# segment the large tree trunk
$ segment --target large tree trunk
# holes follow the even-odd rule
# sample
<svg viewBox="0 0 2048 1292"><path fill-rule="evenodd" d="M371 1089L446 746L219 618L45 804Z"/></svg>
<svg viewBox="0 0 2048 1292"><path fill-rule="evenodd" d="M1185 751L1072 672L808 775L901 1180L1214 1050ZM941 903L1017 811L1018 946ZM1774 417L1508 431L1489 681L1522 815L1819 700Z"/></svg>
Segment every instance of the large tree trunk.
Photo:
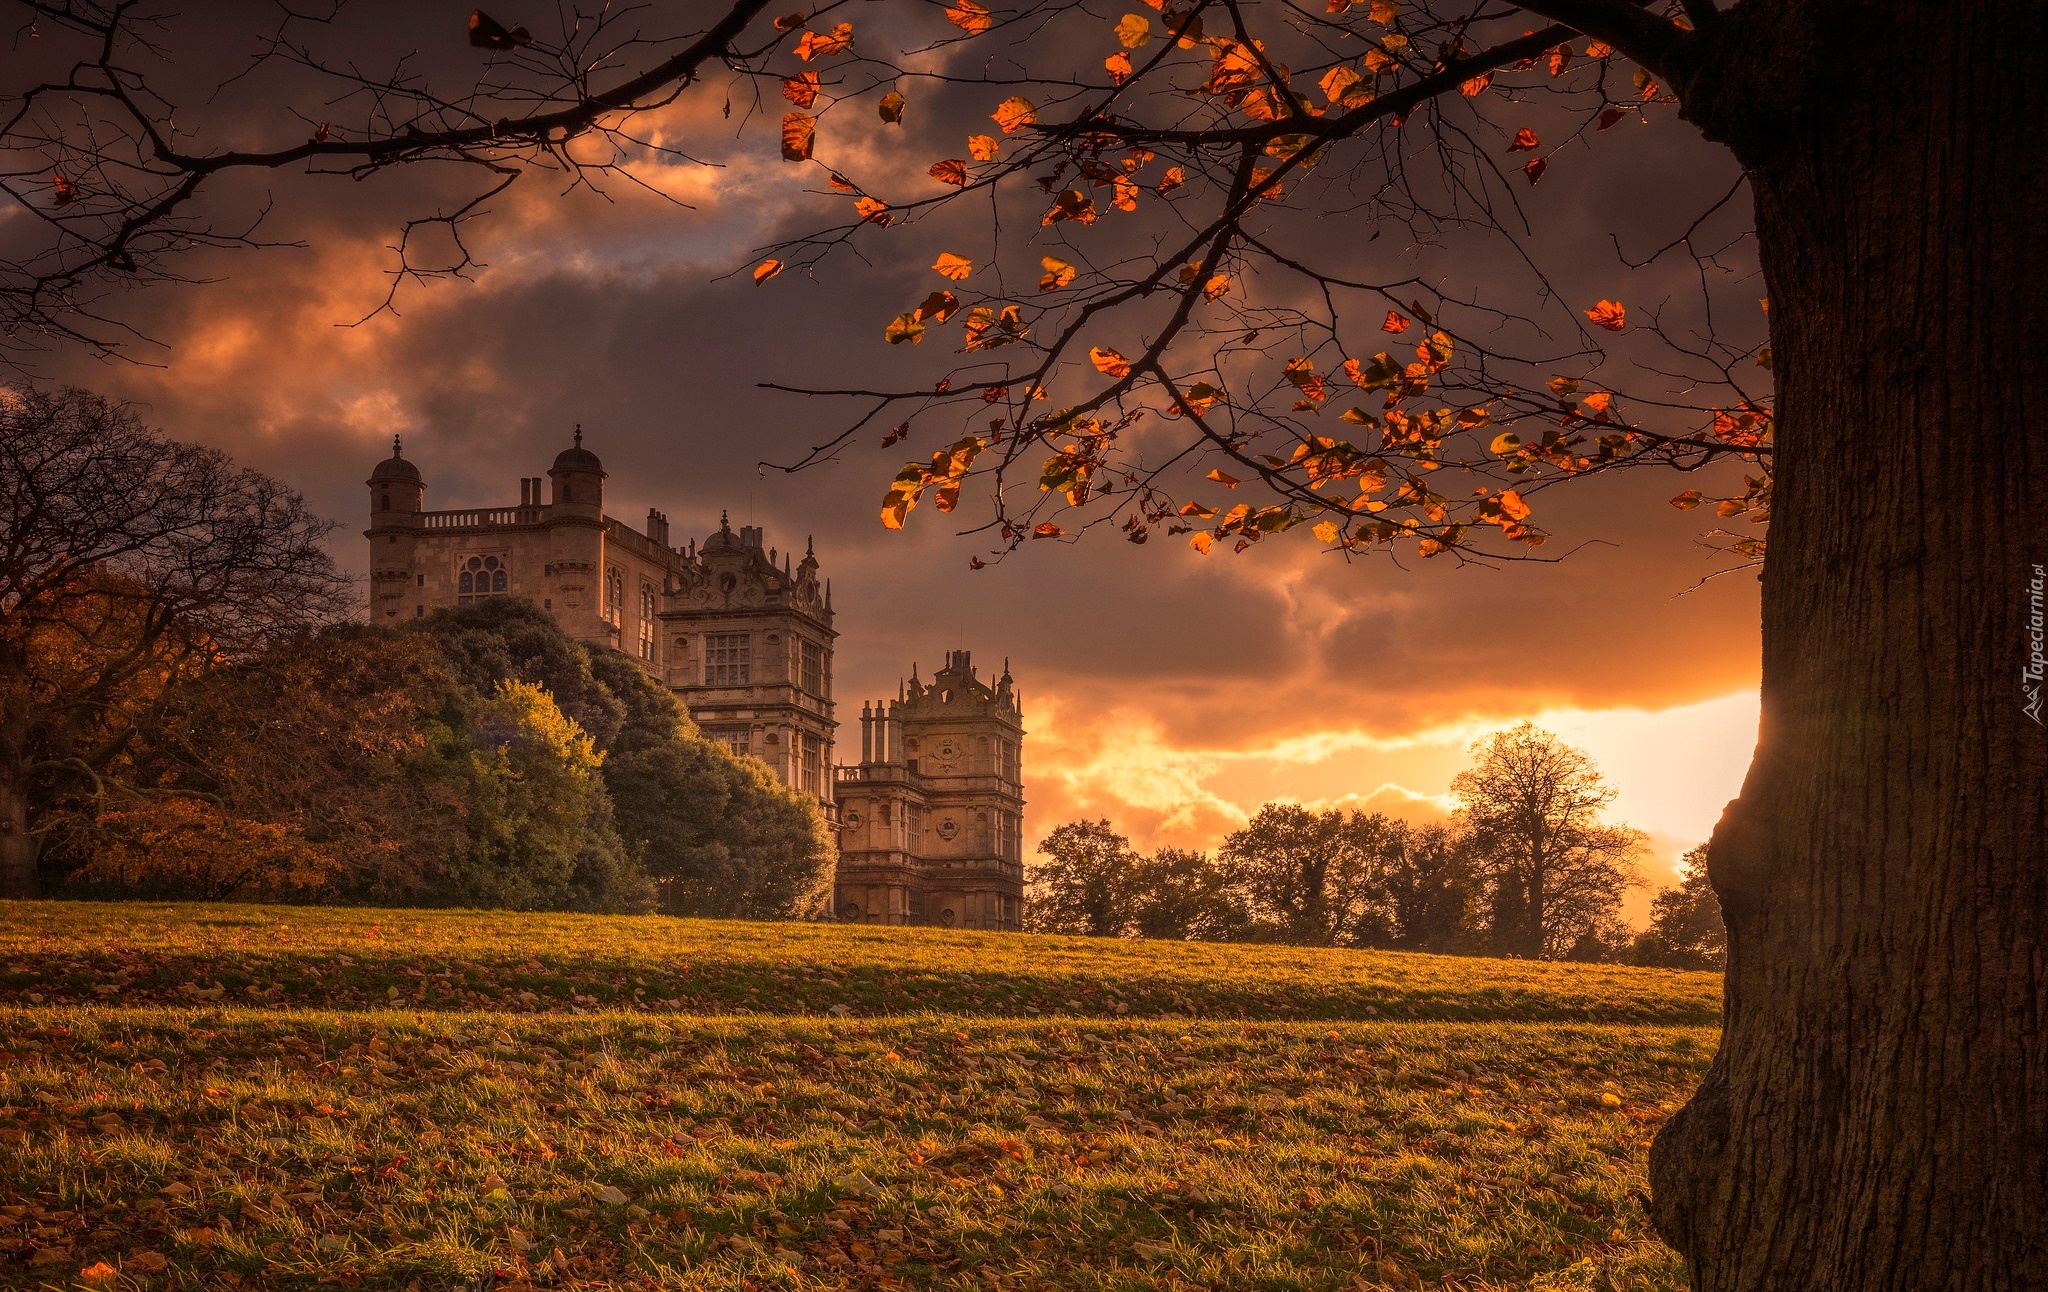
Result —
<svg viewBox="0 0 2048 1292"><path fill-rule="evenodd" d="M1682 88L1688 116L1732 145L1751 175L1770 302L1779 403L1774 515L1763 582L1763 718L1754 765L1711 840L1708 874L1725 907L1730 947L1722 1046L1702 1088L1659 1136L1650 1160L1657 1226L1688 1257L1699 1292L1902 1292L2048 1288L2048 733L2028 711L2022 673L2038 640L2042 565L2048 557L2048 115L2048 6L2037 0L1971 5L1748 2L1731 14L1695 84Z"/></svg>

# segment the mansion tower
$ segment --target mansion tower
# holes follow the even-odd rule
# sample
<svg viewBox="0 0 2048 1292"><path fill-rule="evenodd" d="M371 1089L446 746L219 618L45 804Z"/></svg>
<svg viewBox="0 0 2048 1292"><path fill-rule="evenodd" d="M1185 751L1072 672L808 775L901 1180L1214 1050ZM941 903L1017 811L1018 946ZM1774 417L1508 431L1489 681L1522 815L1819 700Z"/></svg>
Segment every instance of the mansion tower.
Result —
<svg viewBox="0 0 2048 1292"><path fill-rule="evenodd" d="M976 679L966 651L954 652L929 688L913 677L894 702L866 706L860 764L835 770L832 591L809 544L801 561L764 543L759 527L721 525L704 540L671 547L667 516L652 508L640 531L605 513L603 463L582 445L581 428L544 477L522 477L517 506L428 512L423 474L401 455L399 442L370 475L370 618L386 625L494 596L524 596L541 606L579 643L621 651L677 694L706 735L766 764L782 782L812 795L840 827L841 857L832 903L837 917L867 923L930 923L985 929L1021 928L1021 713L1007 669L994 688Z"/></svg>

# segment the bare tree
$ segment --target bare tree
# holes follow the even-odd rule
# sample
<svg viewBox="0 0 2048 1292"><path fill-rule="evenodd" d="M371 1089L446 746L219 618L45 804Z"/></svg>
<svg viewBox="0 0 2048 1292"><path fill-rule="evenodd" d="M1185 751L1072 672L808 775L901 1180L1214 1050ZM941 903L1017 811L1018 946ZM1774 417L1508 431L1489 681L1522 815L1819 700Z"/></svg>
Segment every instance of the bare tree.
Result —
<svg viewBox="0 0 2048 1292"><path fill-rule="evenodd" d="M231 661L250 659L296 633L336 619L350 610L349 587L322 547L332 525L313 516L297 493L214 450L165 440L121 406L77 390L0 389L0 897L34 897L43 807L57 794L145 793L112 780L109 769L183 684Z"/></svg>
<svg viewBox="0 0 2048 1292"><path fill-rule="evenodd" d="M1647 843L1642 832L1602 820L1615 795L1586 755L1526 722L1473 744L1478 764L1454 777L1451 788L1460 801L1457 817L1467 834L1467 846L1487 890L1489 936L1495 952L1534 958L1564 958L1586 934L1612 922L1626 888L1640 882L1637 862Z"/></svg>

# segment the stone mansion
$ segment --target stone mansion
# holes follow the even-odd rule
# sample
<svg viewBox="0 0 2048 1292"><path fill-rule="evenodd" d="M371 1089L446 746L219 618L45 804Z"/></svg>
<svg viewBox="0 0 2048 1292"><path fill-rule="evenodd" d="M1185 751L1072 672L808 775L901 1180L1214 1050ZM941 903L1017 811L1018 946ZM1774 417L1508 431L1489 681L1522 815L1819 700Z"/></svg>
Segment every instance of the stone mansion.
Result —
<svg viewBox="0 0 2048 1292"><path fill-rule="evenodd" d="M760 528L722 523L706 539L672 547L666 515L651 509L640 532L603 511L604 468L577 428L574 444L557 456L546 477L521 478L519 505L454 511L426 511L424 476L395 446L370 476L370 618L381 625L494 596L526 596L544 608L578 642L625 652L678 696L707 736L765 764L782 782L816 797L838 829L840 853L831 909L843 921L1011 930L1022 927L1021 705L1007 669L993 685L979 680L967 651L954 651L928 685L913 671L895 699L863 704L859 763L837 765L832 590L808 541L802 559L764 544Z"/></svg>

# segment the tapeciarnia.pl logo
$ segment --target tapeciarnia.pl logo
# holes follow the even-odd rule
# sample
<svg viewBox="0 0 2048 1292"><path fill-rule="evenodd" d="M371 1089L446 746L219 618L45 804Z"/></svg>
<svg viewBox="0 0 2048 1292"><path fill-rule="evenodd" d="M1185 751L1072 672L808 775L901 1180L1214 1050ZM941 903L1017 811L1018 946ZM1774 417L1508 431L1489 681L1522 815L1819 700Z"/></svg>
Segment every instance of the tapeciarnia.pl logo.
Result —
<svg viewBox="0 0 2048 1292"><path fill-rule="evenodd" d="M2028 699L2023 711L2039 725L2048 725L2043 723L2043 679L2048 673L2048 643L2048 627L2044 627L2044 592L2048 592L2048 567L2037 563L2032 565L2032 575L2029 585L2029 614L2027 624L2029 655L2022 674L2023 693Z"/></svg>

